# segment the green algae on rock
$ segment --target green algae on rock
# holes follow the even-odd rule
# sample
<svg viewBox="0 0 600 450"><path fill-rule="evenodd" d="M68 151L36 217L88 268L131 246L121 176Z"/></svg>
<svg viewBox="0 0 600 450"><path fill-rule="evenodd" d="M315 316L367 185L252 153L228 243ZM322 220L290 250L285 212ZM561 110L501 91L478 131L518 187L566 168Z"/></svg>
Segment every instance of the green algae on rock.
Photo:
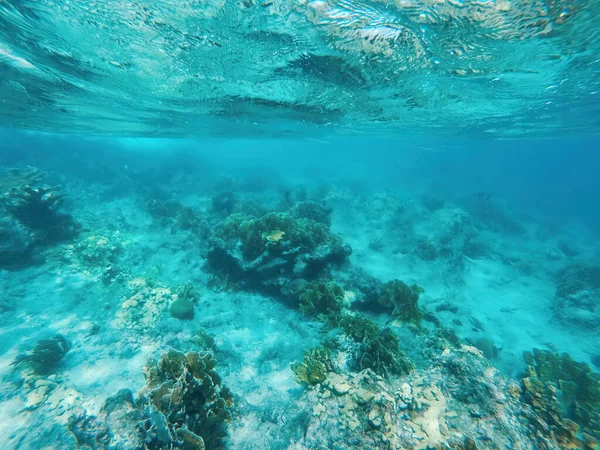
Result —
<svg viewBox="0 0 600 450"><path fill-rule="evenodd" d="M170 313L172 317L182 320L192 320L194 317L194 306L193 302L187 299L183 298L179 298L170 304Z"/></svg>

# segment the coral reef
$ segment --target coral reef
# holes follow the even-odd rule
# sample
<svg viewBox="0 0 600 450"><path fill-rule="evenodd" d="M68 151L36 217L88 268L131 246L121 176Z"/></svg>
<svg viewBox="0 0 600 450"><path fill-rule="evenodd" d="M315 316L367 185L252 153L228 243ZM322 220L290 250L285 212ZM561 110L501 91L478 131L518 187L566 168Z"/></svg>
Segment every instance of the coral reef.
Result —
<svg viewBox="0 0 600 450"><path fill-rule="evenodd" d="M236 282L242 283L243 287L262 290L279 296L287 285L296 279L313 280L325 274L329 268L339 266L345 262L351 252L350 248L344 244L338 236L331 233L326 225L307 219L296 219L287 213L269 213L258 219L249 219L242 214L233 213L216 229L216 238L207 256L207 267L214 273L224 275ZM269 238L274 234L278 239Z"/></svg>
<svg viewBox="0 0 600 450"><path fill-rule="evenodd" d="M186 354L171 349L156 362L148 362L145 372L147 384L145 393L140 402L145 405L144 410L145 419L139 425L139 429L145 436L144 442L147 448L157 449L161 448L182 447L186 449L217 449L223 447L223 439L226 435L226 424L232 417L233 396L229 390L221 384L221 379L215 370L216 361L210 352L190 352Z"/></svg>
<svg viewBox="0 0 600 450"><path fill-rule="evenodd" d="M179 213L182 208L181 203L173 199L151 198L145 202L146 211L155 219L163 220L166 219L170 219L174 217Z"/></svg>
<svg viewBox="0 0 600 450"><path fill-rule="evenodd" d="M378 304L388 310L391 310L392 314L402 321L411 322L418 324L422 319L424 315L418 304L420 294L424 292L423 288L415 284L410 286L399 280L393 280L384 284L382 288L381 293L378 299Z"/></svg>
<svg viewBox="0 0 600 450"><path fill-rule="evenodd" d="M568 265L558 273L556 293L553 304L553 311L556 318L563 323L593 330L600 330L600 266L581 263L574 263Z"/></svg>
<svg viewBox="0 0 600 450"><path fill-rule="evenodd" d="M80 227L70 215L59 211L64 199L64 195L58 187L40 184L44 174L37 169L28 166L24 170L14 169L8 169L6 177L0 179L0 267L10 269L23 267L31 261L31 257L36 249L76 235Z"/></svg>
<svg viewBox="0 0 600 450"><path fill-rule="evenodd" d="M434 245L426 239L422 238L418 240L414 250L416 255L423 260L428 261L434 261L437 257L437 251Z"/></svg>
<svg viewBox="0 0 600 450"><path fill-rule="evenodd" d="M345 296L345 292L343 288L334 282L323 279L306 284L305 292L299 297L300 303L299 308L301 312L308 315L329 314L339 313L342 309L344 305Z"/></svg>
<svg viewBox="0 0 600 450"><path fill-rule="evenodd" d="M368 369L357 373L327 373L325 379L306 392L305 399L311 411L306 431L302 437L294 442L293 448L327 449L332 448L399 449L496 449L501 450L533 448L558 450L558 446L547 446L531 433L528 420L524 417L519 387L498 372L476 349L466 347L453 350L447 349L437 356L436 364L425 370L415 371L405 378L385 379ZM536 412L527 410L530 415Z"/></svg>
<svg viewBox="0 0 600 450"><path fill-rule="evenodd" d="M304 353L304 361L292 364L291 368L295 375L296 381L299 383L304 383L308 385L315 385L324 381L327 377L327 372L333 371L334 367L332 359L331 350L322 345L319 346Z"/></svg>
<svg viewBox="0 0 600 450"><path fill-rule="evenodd" d="M40 185L36 184L40 178L36 176L34 180L35 184L26 183L21 185L14 184L9 191L3 194L2 201L5 208L20 222L26 227L36 232L40 240L44 243L50 243L75 236L78 230L78 225L70 215L60 212L60 208L64 200L64 195L58 186ZM20 180L28 180L28 177L16 176Z"/></svg>
<svg viewBox="0 0 600 450"><path fill-rule="evenodd" d="M98 415L90 415L84 409L74 408L70 413L68 427L81 447L107 450L120 449L140 449L157 450L168 449L199 450L224 448L224 439L227 434L227 424L232 419L233 395L223 384L215 369L216 361L210 352L190 352L186 354L173 350L162 354L158 361L149 361L145 367L146 385L136 400L130 390L122 389L115 395L108 398Z"/></svg>
<svg viewBox="0 0 600 450"><path fill-rule="evenodd" d="M576 362L567 354L559 354L534 348L533 352L525 352L524 357L528 370L522 381L524 400L533 407L537 414L534 425L541 438L549 440L564 448L593 448L593 444L597 445L600 438L600 373L593 372L587 364Z"/></svg>
<svg viewBox="0 0 600 450"><path fill-rule="evenodd" d="M413 370L414 366L410 360L400 348L400 342L398 338L391 329L388 328L381 331L371 339L367 339L360 343L360 346L356 356L356 366L362 370L369 368L379 375L385 376L406 374Z"/></svg>
<svg viewBox="0 0 600 450"><path fill-rule="evenodd" d="M382 376L406 374L413 370L414 365L401 349L400 342L398 338L391 329L387 328L383 330L373 321L364 315L357 313L352 314L348 313L343 315L339 322L340 327L346 335L356 342L357 347L352 349L353 359L351 368L360 370L369 369Z"/></svg>
<svg viewBox="0 0 600 450"><path fill-rule="evenodd" d="M325 224L330 227L331 223L331 210L322 204L311 201L303 201L295 204L290 210L291 216L297 219L306 219Z"/></svg>
<svg viewBox="0 0 600 450"><path fill-rule="evenodd" d="M235 211L238 201L237 196L233 192L229 191L224 191L214 195L211 200L211 208L212 212L223 216L227 216L231 214Z"/></svg>
<svg viewBox="0 0 600 450"><path fill-rule="evenodd" d="M181 207L176 216L175 217L174 227L177 227L183 230L188 230L200 238L205 239L209 237L211 232L210 226L205 218L196 210L190 207Z"/></svg>
<svg viewBox="0 0 600 450"><path fill-rule="evenodd" d="M61 335L57 335L52 338L38 341L33 349L26 353L18 355L10 365L18 367L28 365L34 369L37 373L47 373L56 367L71 347L69 341Z"/></svg>
<svg viewBox="0 0 600 450"><path fill-rule="evenodd" d="M10 216L0 216L0 268L7 269L16 269L25 265L30 261L35 242L35 237L32 232ZM5 212L0 208L0 215L4 215Z"/></svg>
<svg viewBox="0 0 600 450"><path fill-rule="evenodd" d="M117 328L128 329L140 332L146 332L157 325L172 302L177 299L177 295L169 288L146 278L137 277L128 282L128 294L124 299L118 312L112 324Z"/></svg>

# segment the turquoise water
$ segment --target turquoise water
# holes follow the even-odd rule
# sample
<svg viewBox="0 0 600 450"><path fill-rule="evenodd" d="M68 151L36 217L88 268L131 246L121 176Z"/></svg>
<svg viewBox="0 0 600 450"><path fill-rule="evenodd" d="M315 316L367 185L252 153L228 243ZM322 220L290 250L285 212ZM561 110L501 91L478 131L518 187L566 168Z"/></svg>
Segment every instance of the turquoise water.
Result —
<svg viewBox="0 0 600 450"><path fill-rule="evenodd" d="M598 85L600 2L378 2L245 0L240 2L0 2L0 450L335 449L598 449L600 425L600 178Z"/></svg>
<svg viewBox="0 0 600 450"><path fill-rule="evenodd" d="M600 38L596 23L600 10L598 0L580 1L300 1L204 1L179 2L162 0L153 2L87 1L4 1L0 6L0 92L3 104L0 124L15 127L86 134L153 136L320 136L331 133L395 136L399 133L506 137L597 136Z"/></svg>

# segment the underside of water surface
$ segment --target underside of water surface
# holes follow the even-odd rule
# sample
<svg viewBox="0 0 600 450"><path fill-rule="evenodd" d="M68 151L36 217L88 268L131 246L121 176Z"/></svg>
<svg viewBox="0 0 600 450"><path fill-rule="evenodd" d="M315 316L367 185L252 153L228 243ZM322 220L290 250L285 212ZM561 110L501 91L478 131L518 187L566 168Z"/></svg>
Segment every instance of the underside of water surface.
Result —
<svg viewBox="0 0 600 450"><path fill-rule="evenodd" d="M443 0L301 1L279 0L131 1L12 0L0 2L0 125L22 128L107 135L200 136L277 136L341 134L397 135L418 134L489 136L504 138L597 135L600 124L598 93L600 86L600 30L597 25L600 8L599 0Z"/></svg>

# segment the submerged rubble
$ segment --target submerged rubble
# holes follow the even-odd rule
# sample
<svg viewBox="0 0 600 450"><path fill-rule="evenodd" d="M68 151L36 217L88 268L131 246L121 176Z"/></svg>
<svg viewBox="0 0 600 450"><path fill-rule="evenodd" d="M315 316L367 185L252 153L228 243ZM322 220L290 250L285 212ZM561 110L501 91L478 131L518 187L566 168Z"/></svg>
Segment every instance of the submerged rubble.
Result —
<svg viewBox="0 0 600 450"><path fill-rule="evenodd" d="M522 401L521 387L514 381L501 374L475 348L463 346L459 349L444 351L429 369L416 371L405 377L386 379L367 369L357 373L327 373L325 379L307 392L306 400L313 410L305 436L291 445L289 449L323 449L340 448L393 449L563 449L560 445L545 441L533 431L530 420L537 415L537 411Z"/></svg>

